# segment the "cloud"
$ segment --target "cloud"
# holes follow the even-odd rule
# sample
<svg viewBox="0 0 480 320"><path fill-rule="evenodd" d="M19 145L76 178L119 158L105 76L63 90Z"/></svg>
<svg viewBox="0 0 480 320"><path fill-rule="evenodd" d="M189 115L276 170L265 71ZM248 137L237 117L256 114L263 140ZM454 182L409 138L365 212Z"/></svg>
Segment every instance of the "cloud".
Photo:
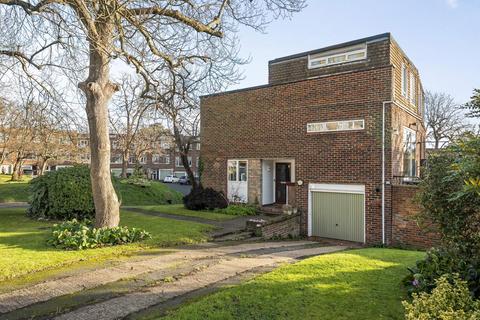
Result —
<svg viewBox="0 0 480 320"><path fill-rule="evenodd" d="M446 0L447 5L452 8L453 8L453 9L458 7L459 4L459 0Z"/></svg>

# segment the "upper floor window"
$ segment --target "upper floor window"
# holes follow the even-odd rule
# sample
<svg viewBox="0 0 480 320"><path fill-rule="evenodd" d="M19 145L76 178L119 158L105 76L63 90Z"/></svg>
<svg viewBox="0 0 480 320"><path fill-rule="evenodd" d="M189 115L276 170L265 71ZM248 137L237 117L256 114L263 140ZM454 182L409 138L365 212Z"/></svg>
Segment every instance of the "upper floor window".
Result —
<svg viewBox="0 0 480 320"><path fill-rule="evenodd" d="M408 73L407 68L405 64L402 64L401 77L401 85L402 95L406 97L407 97L407 89Z"/></svg>
<svg viewBox="0 0 480 320"><path fill-rule="evenodd" d="M367 49L365 45L346 48L342 50L335 50L318 54L309 55L308 60L308 68L310 69L333 65L350 62L366 59L367 55Z"/></svg>
<svg viewBox="0 0 480 320"><path fill-rule="evenodd" d="M403 165L404 176L411 177L416 176L416 132L408 128L404 128L403 137L404 146Z"/></svg>
<svg viewBox="0 0 480 320"><path fill-rule="evenodd" d="M307 123L307 133L326 132L344 131L357 130L362 130L366 127L363 119L359 120L355 120L337 121L323 122L311 123Z"/></svg>
<svg viewBox="0 0 480 320"><path fill-rule="evenodd" d="M412 73L410 73L410 91L409 89L410 97L410 102L415 105L416 103L416 82L415 75Z"/></svg>
<svg viewBox="0 0 480 320"><path fill-rule="evenodd" d="M159 154L153 154L152 157L152 162L158 164L169 164L170 162L170 157L168 155L164 156L162 156Z"/></svg>
<svg viewBox="0 0 480 320"><path fill-rule="evenodd" d="M160 142L160 148L166 150L171 148L171 146L170 141L162 140Z"/></svg>
<svg viewBox="0 0 480 320"><path fill-rule="evenodd" d="M139 163L142 164L146 164L147 162L147 156L145 155L141 155L139 158Z"/></svg>
<svg viewBox="0 0 480 320"><path fill-rule="evenodd" d="M78 145L78 147L83 148L88 146L88 140L79 140Z"/></svg>
<svg viewBox="0 0 480 320"><path fill-rule="evenodd" d="M181 158L177 156L175 159L175 165L178 167L182 167L183 165Z"/></svg>
<svg viewBox="0 0 480 320"><path fill-rule="evenodd" d="M86 153L84 154L80 154L80 160L83 161L90 161L90 154Z"/></svg>
<svg viewBox="0 0 480 320"><path fill-rule="evenodd" d="M111 159L111 163L115 164L119 164L122 163L122 159L121 155L112 155Z"/></svg>

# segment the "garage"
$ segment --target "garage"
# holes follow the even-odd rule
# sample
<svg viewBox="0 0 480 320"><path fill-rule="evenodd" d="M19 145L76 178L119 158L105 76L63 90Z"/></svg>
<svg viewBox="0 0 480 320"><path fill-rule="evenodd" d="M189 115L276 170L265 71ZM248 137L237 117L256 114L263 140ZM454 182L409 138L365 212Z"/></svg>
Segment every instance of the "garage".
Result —
<svg viewBox="0 0 480 320"><path fill-rule="evenodd" d="M326 184L309 184L309 202L308 217L309 223L308 230L309 236L313 236L345 240L359 242L365 242L365 189L364 185L348 185Z"/></svg>

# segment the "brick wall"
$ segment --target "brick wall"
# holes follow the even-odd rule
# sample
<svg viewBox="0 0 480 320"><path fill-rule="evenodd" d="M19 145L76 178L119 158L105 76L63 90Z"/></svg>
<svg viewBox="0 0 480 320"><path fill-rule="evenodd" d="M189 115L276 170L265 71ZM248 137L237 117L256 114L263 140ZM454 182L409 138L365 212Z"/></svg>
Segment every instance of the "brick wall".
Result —
<svg viewBox="0 0 480 320"><path fill-rule="evenodd" d="M381 184L381 155L382 101L390 100L391 86L391 67L380 68L349 73L229 93L210 96L202 98L201 117L202 157L204 165L202 183L206 186L227 192L227 159L249 159L249 164L252 160L269 159L295 159L295 179L304 181L304 185L295 187L297 204L303 214L301 229L302 235L307 233L308 183L364 184L366 188L366 218L367 242L374 243L381 241L381 216L380 205L381 193L377 190ZM365 130L312 134L306 134L306 124L310 122L365 119Z"/></svg>
<svg viewBox="0 0 480 320"><path fill-rule="evenodd" d="M414 197L418 190L417 186L395 185L392 189L392 245L397 246L413 247L426 249L436 245L439 241L439 235L429 230L433 229L430 225L422 229L416 222L415 216L420 210L419 206L413 202Z"/></svg>
<svg viewBox="0 0 480 320"><path fill-rule="evenodd" d="M300 234L300 216L299 215L290 217L282 221L276 222L266 225L261 228L262 237L265 239L277 238L298 237Z"/></svg>
<svg viewBox="0 0 480 320"><path fill-rule="evenodd" d="M273 84L304 79L336 73L350 72L354 70L364 70L390 65L389 58L390 42L388 38L383 39L385 40L367 43L367 59L359 61L348 63L311 69L308 68L308 55L289 60L277 61L274 60L269 62L269 83Z"/></svg>
<svg viewBox="0 0 480 320"><path fill-rule="evenodd" d="M270 69L271 85L223 93L203 97L201 103L201 126L202 148L201 155L204 164L203 185L227 192L227 159L246 159L251 163L249 171L249 201L261 200L261 159L289 159L295 162L295 181L302 180L305 184L294 186L296 202L301 213L300 231L304 236L307 232L308 183L364 184L366 191L365 195L366 207L365 217L366 243L379 243L382 239L381 193L382 177L382 102L392 100L395 89L395 66L389 63L390 55L390 41L376 41L368 45L370 64L361 68L353 67L354 63L335 67L329 70L322 68L316 69L319 74L305 73L305 67L289 69L287 61ZM424 135L421 119L412 108L405 108L398 104L386 104L386 133L385 161L387 182L402 171L402 160L400 156L403 148L403 134L397 129L415 122L419 123L417 137L421 141ZM306 133L306 125L311 122L365 119L365 130L321 133ZM386 188L385 200L386 224L386 241L392 238L392 199L391 188ZM420 148L416 156L420 164L421 152ZM300 63L300 59L293 59L291 63ZM373 56L376 51L379 58L375 60ZM285 75L291 76L284 80Z"/></svg>
<svg viewBox="0 0 480 320"><path fill-rule="evenodd" d="M423 89L418 70L412 62L408 58L394 39L392 38L390 45L390 58L393 69L393 91L395 100L414 112L421 114L423 111L420 107L419 99L423 94ZM407 94L405 97L402 93L402 64L407 68ZM410 87L410 82L411 80L410 75L412 73L415 80L415 90L416 96L412 102L409 95Z"/></svg>

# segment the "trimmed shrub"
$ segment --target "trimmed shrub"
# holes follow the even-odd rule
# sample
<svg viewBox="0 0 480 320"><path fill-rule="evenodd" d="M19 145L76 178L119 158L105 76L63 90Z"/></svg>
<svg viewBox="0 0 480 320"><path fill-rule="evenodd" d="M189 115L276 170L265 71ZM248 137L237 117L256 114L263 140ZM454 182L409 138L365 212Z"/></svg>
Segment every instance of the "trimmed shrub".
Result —
<svg viewBox="0 0 480 320"><path fill-rule="evenodd" d="M70 250L77 250L130 243L136 242L151 238L150 234L144 230L133 228L124 227L102 228L94 228L90 220L85 220L81 223L75 219L59 224L55 224L53 227L51 236L47 241L48 244L58 248Z"/></svg>
<svg viewBox="0 0 480 320"><path fill-rule="evenodd" d="M412 303L403 302L406 311L405 320L434 320L438 319L443 320L469 320L480 319L480 303L472 298L470 294L465 281L459 279L458 275L444 275L435 281L435 287L431 293L414 294Z"/></svg>
<svg viewBox="0 0 480 320"><path fill-rule="evenodd" d="M214 211L218 213L229 215L243 216L256 215L257 213L257 209L255 206L246 204L244 205L237 204L235 205L230 205L227 207L223 209L215 209Z"/></svg>
<svg viewBox="0 0 480 320"><path fill-rule="evenodd" d="M30 183L31 196L29 200L30 207L27 211L28 215L35 218L53 219L57 220L82 219L90 219L94 217L94 206L90 178L90 172L88 166L81 165L72 167L59 169L58 171L49 172L42 176L33 179Z"/></svg>
<svg viewBox="0 0 480 320"><path fill-rule="evenodd" d="M187 195L183 199L185 207L190 210L206 210L222 209L228 207L228 201L222 192L219 192L211 188L206 188L198 187L200 188L195 188Z"/></svg>

